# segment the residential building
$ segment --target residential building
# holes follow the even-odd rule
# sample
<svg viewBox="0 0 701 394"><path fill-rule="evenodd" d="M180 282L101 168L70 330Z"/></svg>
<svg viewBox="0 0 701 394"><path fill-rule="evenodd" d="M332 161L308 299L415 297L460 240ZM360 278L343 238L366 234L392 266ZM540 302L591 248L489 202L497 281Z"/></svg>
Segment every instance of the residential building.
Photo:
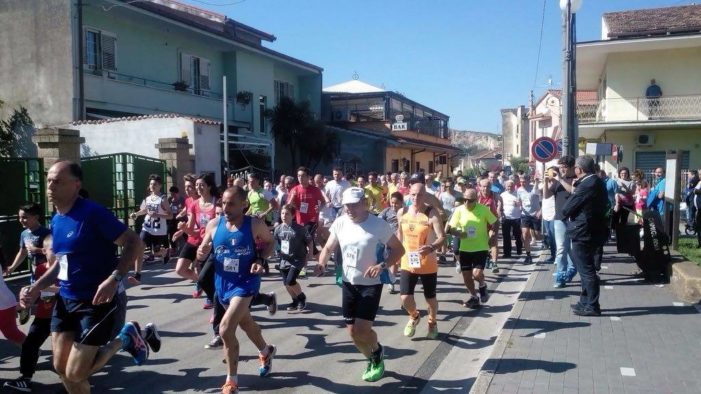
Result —
<svg viewBox="0 0 701 394"><path fill-rule="evenodd" d="M513 157L518 157L525 158L529 156L528 150L530 139L530 133L527 108L523 105L513 108L501 109L504 159L509 160Z"/></svg>
<svg viewBox="0 0 701 394"><path fill-rule="evenodd" d="M577 90L596 90L599 98L596 104L578 103L579 136L589 141L605 142L624 147L621 165L650 172L659 166L664 167L666 151L682 151L682 169L701 167L701 24L701 5L682 6L606 13L602 18L602 40L577 43ZM618 164L607 155L605 169L614 173ZM652 79L657 87L650 90Z"/></svg>
<svg viewBox="0 0 701 394"><path fill-rule="evenodd" d="M459 149L451 145L451 134L448 126L449 116L406 97L399 93L385 90L356 79L328 87L323 90L323 106L322 117L341 137L341 154L335 164L354 172L364 172L370 170L389 172L405 171L410 172L424 171L428 173L440 171L447 175L451 170L452 157L459 155Z"/></svg>
<svg viewBox="0 0 701 394"><path fill-rule="evenodd" d="M319 67L267 48L263 44L275 41L275 36L238 22L223 15L172 0L5 0L0 8L0 21L5 39L0 41L0 53L9 54L0 60L0 97L9 107L24 106L38 126L60 125L78 121L171 113L223 122L225 102L229 136L230 169L252 161L258 166L272 167L271 156L275 156L268 122L263 114L283 96L309 101L314 112L320 114L322 71ZM149 130L143 130L143 142L149 146L155 143Z"/></svg>

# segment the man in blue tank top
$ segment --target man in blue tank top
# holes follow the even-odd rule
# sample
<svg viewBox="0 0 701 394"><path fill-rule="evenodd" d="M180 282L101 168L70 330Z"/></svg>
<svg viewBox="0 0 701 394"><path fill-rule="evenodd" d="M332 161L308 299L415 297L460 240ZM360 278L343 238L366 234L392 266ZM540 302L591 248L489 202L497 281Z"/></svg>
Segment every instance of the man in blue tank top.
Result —
<svg viewBox="0 0 701 394"><path fill-rule="evenodd" d="M54 366L68 393L90 393L89 376L101 369L114 354L121 349L130 353L138 366L148 358L148 347L144 339L157 351L160 347L160 341L155 325L147 324L144 336L137 322L127 322L117 337L113 336L113 326L120 318L124 304L119 302L117 292L123 277L136 259L142 257L144 246L138 236L121 222L106 208L79 196L82 180L82 170L78 164L67 161L59 161L49 169L47 177L48 197L58 211L52 220L52 249L58 260L40 279L22 291L22 305L32 305L42 290L59 280L60 288L51 322L53 357ZM121 258L116 258L117 245L122 247Z"/></svg>
<svg viewBox="0 0 701 394"><path fill-rule="evenodd" d="M215 292L219 302L227 308L220 324L219 333L224 343L228 372L225 384L222 388L222 392L237 393L238 386L237 367L239 355L239 346L236 337L236 328L240 326L259 350L259 376L267 376L271 370L276 347L264 340L260 329L251 316L249 307L253 297L259 292L261 280L260 275L263 271L262 257L271 256L273 249L273 238L268 228L262 219L251 217L244 214L247 209L247 192L242 188L234 186L225 191L221 199L224 215L211 220L207 225L206 232L197 254L198 260L204 260L211 251L215 260ZM256 251L256 242L264 246L259 255Z"/></svg>

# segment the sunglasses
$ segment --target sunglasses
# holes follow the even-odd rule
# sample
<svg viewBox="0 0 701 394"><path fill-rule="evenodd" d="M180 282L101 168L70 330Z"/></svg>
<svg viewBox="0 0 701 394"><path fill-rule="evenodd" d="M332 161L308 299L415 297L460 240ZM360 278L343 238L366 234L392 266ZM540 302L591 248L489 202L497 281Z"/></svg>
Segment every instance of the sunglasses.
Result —
<svg viewBox="0 0 701 394"><path fill-rule="evenodd" d="M473 203L477 201L477 199L466 199L465 201L468 203Z"/></svg>

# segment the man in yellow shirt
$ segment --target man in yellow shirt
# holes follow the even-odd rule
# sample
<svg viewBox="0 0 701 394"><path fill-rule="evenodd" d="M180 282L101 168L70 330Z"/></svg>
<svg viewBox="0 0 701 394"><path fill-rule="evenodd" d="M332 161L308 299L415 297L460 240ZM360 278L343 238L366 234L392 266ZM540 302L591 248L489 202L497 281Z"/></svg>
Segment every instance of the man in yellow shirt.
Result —
<svg viewBox="0 0 701 394"><path fill-rule="evenodd" d="M375 172L368 172L368 184L364 187L367 200L368 206L370 212L376 215L380 213L384 208L383 198L384 190L382 186L378 182L378 174Z"/></svg>
<svg viewBox="0 0 701 394"><path fill-rule="evenodd" d="M448 224L448 234L460 237L459 254L459 263L464 282L471 296L463 305L474 310L480 306L480 298L482 303L488 300L487 288L483 273L489 250L489 240L493 233L493 226L498 220L487 206L478 203L478 192L474 189L467 189L464 194L465 204L456 208ZM479 281L479 298L475 289L474 280Z"/></svg>

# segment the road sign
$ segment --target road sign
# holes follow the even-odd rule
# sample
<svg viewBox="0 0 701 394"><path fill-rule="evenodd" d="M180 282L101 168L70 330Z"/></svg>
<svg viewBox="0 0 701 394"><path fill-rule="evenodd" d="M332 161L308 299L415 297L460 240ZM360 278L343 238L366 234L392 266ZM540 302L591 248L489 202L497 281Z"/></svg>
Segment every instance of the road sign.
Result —
<svg viewBox="0 0 701 394"><path fill-rule="evenodd" d="M559 156L562 157L563 155L563 144L562 139L557 139L557 151Z"/></svg>
<svg viewBox="0 0 701 394"><path fill-rule="evenodd" d="M553 139L549 137L540 137L534 141L531 147L531 153L534 159L542 163L548 162L553 159L557 156L557 142Z"/></svg>

